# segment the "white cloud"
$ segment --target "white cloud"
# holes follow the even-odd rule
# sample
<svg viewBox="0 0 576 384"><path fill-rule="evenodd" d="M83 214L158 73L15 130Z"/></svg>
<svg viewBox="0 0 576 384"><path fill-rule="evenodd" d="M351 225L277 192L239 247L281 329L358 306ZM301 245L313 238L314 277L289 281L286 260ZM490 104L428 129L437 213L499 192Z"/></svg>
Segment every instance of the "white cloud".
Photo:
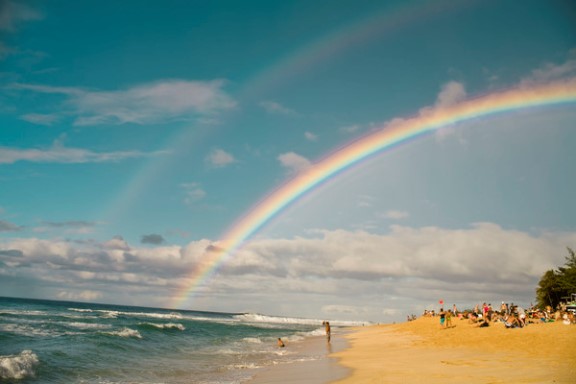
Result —
<svg viewBox="0 0 576 384"><path fill-rule="evenodd" d="M357 132L361 129L361 126L358 124L352 124L354 125L349 125L339 128L340 132L348 134L353 134Z"/></svg>
<svg viewBox="0 0 576 384"><path fill-rule="evenodd" d="M396 220L400 219L404 219L409 217L409 213L404 211L390 210L391 211L387 211L383 216L386 218L391 219L396 219Z"/></svg>
<svg viewBox="0 0 576 384"><path fill-rule="evenodd" d="M0 232L13 232L20 231L22 228L12 223L5 221L0 220ZM1 209L0 212L1 213L2 213Z"/></svg>
<svg viewBox="0 0 576 384"><path fill-rule="evenodd" d="M455 81L450 81L442 86L441 90L437 97L436 103L435 107L447 107L455 104L465 99L467 95L463 84Z"/></svg>
<svg viewBox="0 0 576 384"><path fill-rule="evenodd" d="M102 245L105 249L114 250L118 250L129 251L130 247L126 241L120 236L117 236L112 239L102 244Z"/></svg>
<svg viewBox="0 0 576 384"><path fill-rule="evenodd" d="M49 126L51 125L58 120L58 116L50 114L26 114L21 116L21 119L28 122L39 125L45 125Z"/></svg>
<svg viewBox="0 0 576 384"><path fill-rule="evenodd" d="M38 11L28 6L22 2L8 0L0 1L0 30L10 32L14 32L19 24L22 22L38 20L42 19L43 15Z"/></svg>
<svg viewBox="0 0 576 384"><path fill-rule="evenodd" d="M236 162L236 160L233 155L221 149L215 149L211 151L206 160L214 167L223 167L227 166Z"/></svg>
<svg viewBox="0 0 576 384"><path fill-rule="evenodd" d="M205 198L207 194L205 190L202 188L200 183L185 183L180 185L184 190L185 195L184 202L185 204L190 205L195 203Z"/></svg>
<svg viewBox="0 0 576 384"><path fill-rule="evenodd" d="M568 57L564 62L559 64L553 63L546 63L542 66L532 71L530 75L522 79L520 85L528 87L540 84L558 80L576 77L576 47L568 53Z"/></svg>
<svg viewBox="0 0 576 384"><path fill-rule="evenodd" d="M284 106L277 102L271 101L263 101L259 103L259 106L265 109L268 113L273 114L280 114L289 116L293 116L297 113L293 110Z"/></svg>
<svg viewBox="0 0 576 384"><path fill-rule="evenodd" d="M434 112L435 110L449 107L466 99L467 93L463 84L455 81L449 81L442 86L440 91L437 96L434 104L430 106L426 106L420 109L414 118L422 117ZM446 126L435 131L435 135L438 140L441 140L454 134L455 130L451 126ZM383 129L387 129L405 123L407 119L405 118L394 118L384 123Z"/></svg>
<svg viewBox="0 0 576 384"><path fill-rule="evenodd" d="M147 153L138 151L97 152L86 149L66 147L56 142L52 147L45 149L26 149L18 148L0 147L0 164L12 164L21 161L25 161L39 163L80 163L103 162L114 162L132 158L137 158L161 155L168 153L164 151L159 151Z"/></svg>
<svg viewBox="0 0 576 384"><path fill-rule="evenodd" d="M33 228L33 232L38 233L45 233L56 230L61 231L66 234L88 234L93 233L95 228L98 223L94 222L82 221L53 222L48 222L44 221L38 226Z"/></svg>
<svg viewBox="0 0 576 384"><path fill-rule="evenodd" d="M319 138L318 137L316 134L307 131L307 132L304 133L305 138L309 141L315 141Z"/></svg>
<svg viewBox="0 0 576 384"><path fill-rule="evenodd" d="M369 311L365 307L361 307L346 305L327 305L322 307L322 312L331 315L331 316L343 314L354 315L360 315L364 314Z"/></svg>
<svg viewBox="0 0 576 384"><path fill-rule="evenodd" d="M175 120L204 119L219 112L235 107L236 103L222 90L224 83L221 79L207 82L178 80L165 80L136 86L125 90L107 91L92 90L70 87L58 87L28 84L14 84L12 88L40 93L61 95L66 98L63 107L67 113L75 116L74 124L78 126L84 126L104 124L122 124L126 123L143 124L150 124Z"/></svg>
<svg viewBox="0 0 576 384"><path fill-rule="evenodd" d="M308 169L312 164L309 160L304 157L293 152L288 152L278 156L278 159L285 168L289 169L290 172L296 173L304 171Z"/></svg>

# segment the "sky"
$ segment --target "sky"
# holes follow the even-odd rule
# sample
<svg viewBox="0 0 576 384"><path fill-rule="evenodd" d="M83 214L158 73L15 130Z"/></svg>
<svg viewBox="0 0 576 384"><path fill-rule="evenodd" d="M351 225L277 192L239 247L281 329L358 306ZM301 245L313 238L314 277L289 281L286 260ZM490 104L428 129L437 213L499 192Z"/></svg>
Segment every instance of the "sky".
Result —
<svg viewBox="0 0 576 384"><path fill-rule="evenodd" d="M576 85L576 5L571 0L371 1L364 0L296 1L72 1L0 0L0 295L227 312L254 312L282 316L383 322L402 321L408 315L439 308L439 301L466 309L483 302L514 302L526 306L535 301L536 284L545 271L565 264L566 247L576 248L576 177L576 110L574 101L488 114L451 124L388 147L333 174L283 206L239 241L235 250L213 262L207 254L246 217L284 185L357 140L430 112L512 89L528 90L552 84ZM211 271L195 281L201 268Z"/></svg>

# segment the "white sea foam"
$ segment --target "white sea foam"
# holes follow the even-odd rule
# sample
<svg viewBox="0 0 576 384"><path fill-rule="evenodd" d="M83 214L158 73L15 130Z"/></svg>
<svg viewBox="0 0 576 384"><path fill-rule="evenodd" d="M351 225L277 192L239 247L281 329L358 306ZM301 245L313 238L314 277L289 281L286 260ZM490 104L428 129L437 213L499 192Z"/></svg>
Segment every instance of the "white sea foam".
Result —
<svg viewBox="0 0 576 384"><path fill-rule="evenodd" d="M23 324L0 324L0 330L3 332L11 333L29 337L36 337L57 336L61 334L48 330L35 328L31 326Z"/></svg>
<svg viewBox="0 0 576 384"><path fill-rule="evenodd" d="M152 326L161 329L179 329L177 330L183 331L186 329L183 324L175 323L158 324L156 323L140 323L142 324Z"/></svg>
<svg viewBox="0 0 576 384"><path fill-rule="evenodd" d="M159 313L149 312L151 313L141 312L118 311L112 310L87 310L70 308L70 310L82 312L93 312L100 313L102 317L107 318L116 318L119 316L134 317L156 318L161 319L182 319L182 315L176 312L166 313Z"/></svg>
<svg viewBox="0 0 576 384"><path fill-rule="evenodd" d="M254 363L245 363L243 364L235 364L228 366L228 369L234 370L239 369L257 369L262 367Z"/></svg>
<svg viewBox="0 0 576 384"><path fill-rule="evenodd" d="M260 344L262 344L262 340L260 338L252 337L245 337L247 338L243 338L242 340L249 343Z"/></svg>
<svg viewBox="0 0 576 384"><path fill-rule="evenodd" d="M63 326L75 328L80 329L108 329L112 327L111 325L107 324L92 323L78 322L59 322L58 324Z"/></svg>
<svg viewBox="0 0 576 384"><path fill-rule="evenodd" d="M324 320L315 319L297 318L273 316L266 315L255 313L245 313L245 314L234 315L234 319L241 321L252 323L262 323L285 324L308 325L322 325ZM329 320L332 326L359 326L369 324L368 322L351 321Z"/></svg>
<svg viewBox="0 0 576 384"><path fill-rule="evenodd" d="M0 315L4 314L20 316L20 315L31 316L41 316L48 315L48 313L44 311L34 310L11 310L5 309L0 311Z"/></svg>
<svg viewBox="0 0 576 384"><path fill-rule="evenodd" d="M141 339L142 337L140 333L136 330L135 330L125 327L120 330L116 331L107 332L103 332L101 333L106 334L114 336L118 336L128 338L132 337Z"/></svg>
<svg viewBox="0 0 576 384"><path fill-rule="evenodd" d="M16 355L0 356L0 379L23 379L27 377L33 377L35 373L34 370L34 366L38 364L39 361L37 355L30 350L23 350L20 354Z"/></svg>
<svg viewBox="0 0 576 384"><path fill-rule="evenodd" d="M174 312L168 313L158 313L150 312L152 313L138 312L117 312L118 316L119 315L130 317L143 317L163 319L182 319L182 315L178 313Z"/></svg>
<svg viewBox="0 0 576 384"><path fill-rule="evenodd" d="M85 312L90 313L88 312L93 312L93 310L91 309L86 309L72 308L68 308L69 311L81 312Z"/></svg>

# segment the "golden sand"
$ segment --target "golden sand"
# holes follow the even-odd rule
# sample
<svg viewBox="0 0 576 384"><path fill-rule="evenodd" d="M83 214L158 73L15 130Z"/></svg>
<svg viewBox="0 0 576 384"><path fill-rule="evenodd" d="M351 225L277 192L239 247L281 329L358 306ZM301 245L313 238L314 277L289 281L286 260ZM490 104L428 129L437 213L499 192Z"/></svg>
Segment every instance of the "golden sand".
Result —
<svg viewBox="0 0 576 384"><path fill-rule="evenodd" d="M359 328L347 336L350 342L350 348L334 354L340 364L351 369L351 375L335 383L341 384L376 383L513 383L576 383L576 326L554 323L530 324L522 329L506 329L503 323L492 323L490 327L478 328L464 320L453 319L454 328L440 328L438 318L421 318L415 321L400 324L375 326Z"/></svg>

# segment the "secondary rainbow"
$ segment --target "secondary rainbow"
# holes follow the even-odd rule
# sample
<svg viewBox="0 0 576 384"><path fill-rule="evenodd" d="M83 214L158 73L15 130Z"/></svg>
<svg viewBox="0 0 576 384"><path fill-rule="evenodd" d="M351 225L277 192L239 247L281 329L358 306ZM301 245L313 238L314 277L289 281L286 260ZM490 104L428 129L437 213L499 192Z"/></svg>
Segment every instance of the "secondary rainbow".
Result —
<svg viewBox="0 0 576 384"><path fill-rule="evenodd" d="M440 128L477 118L534 107L571 103L576 103L576 79L544 85L511 89L467 100L451 106L426 110L416 116L386 124L379 130L349 144L314 164L311 168L290 180L272 192L257 204L229 229L214 248L205 252L204 259L190 274L187 284L176 295L173 303L175 307L182 303L196 288L216 272L219 266L236 253L247 241L267 223L300 197L345 169L373 155L399 144L434 131Z"/></svg>

